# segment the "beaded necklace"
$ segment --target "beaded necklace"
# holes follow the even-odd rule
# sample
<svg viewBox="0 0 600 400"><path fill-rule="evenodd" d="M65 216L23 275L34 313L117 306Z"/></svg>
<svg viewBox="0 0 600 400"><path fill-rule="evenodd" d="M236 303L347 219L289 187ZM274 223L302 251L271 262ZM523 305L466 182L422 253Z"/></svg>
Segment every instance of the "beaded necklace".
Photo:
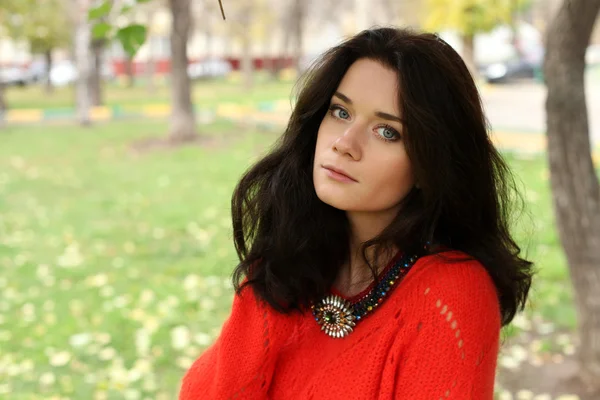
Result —
<svg viewBox="0 0 600 400"><path fill-rule="evenodd" d="M396 262L383 276L379 283L374 287L364 296L359 300L351 302L338 295L330 294L316 304L311 304L312 313L315 319L325 333L334 338L343 338L350 334L357 323L361 321L376 309L384 300L390 291L408 272L417 260L417 256L410 256L406 255Z"/></svg>

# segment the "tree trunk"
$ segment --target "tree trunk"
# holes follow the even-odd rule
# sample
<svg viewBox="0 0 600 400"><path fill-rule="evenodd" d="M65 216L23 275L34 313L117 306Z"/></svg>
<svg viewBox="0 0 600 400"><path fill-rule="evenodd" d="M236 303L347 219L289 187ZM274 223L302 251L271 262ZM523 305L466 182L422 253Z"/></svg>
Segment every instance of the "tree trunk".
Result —
<svg viewBox="0 0 600 400"><path fill-rule="evenodd" d="M144 66L144 74L146 77L146 90L148 90L148 93L152 94L156 93L156 86L154 83L154 75L156 71L156 63L154 59L154 38L152 35L148 37L148 58ZM151 21L154 19L150 18L149 20Z"/></svg>
<svg viewBox="0 0 600 400"><path fill-rule="evenodd" d="M52 69L52 50L47 50L44 54L45 61L46 65L46 72L45 91L48 95L49 94L53 93L53 89L54 89L52 82L50 78L50 74Z"/></svg>
<svg viewBox="0 0 600 400"><path fill-rule="evenodd" d="M463 48L462 57L473 78L476 79L478 78L478 74L475 62L474 53L474 42L475 38L474 34L465 34L462 36Z"/></svg>
<svg viewBox="0 0 600 400"><path fill-rule="evenodd" d="M146 86L148 93L153 94L156 92L155 78L155 74L156 68L154 56L155 48L155 37L151 29L150 31L149 29L147 42L148 44L148 57L145 64L144 68L144 72L146 80ZM147 22L149 27L153 23L156 13L156 9L152 8L147 17Z"/></svg>
<svg viewBox="0 0 600 400"><path fill-rule="evenodd" d="M92 72L90 78L90 94L91 102L93 106L99 106L103 104L102 91L102 78L101 74L102 70L103 52L105 44L103 40L94 40L92 43L93 61L93 65Z"/></svg>
<svg viewBox="0 0 600 400"><path fill-rule="evenodd" d="M144 71L146 78L146 85L148 93L152 94L156 93L155 76L155 69L156 71L154 56L151 48L146 62Z"/></svg>
<svg viewBox="0 0 600 400"><path fill-rule="evenodd" d="M251 42L249 36L243 36L242 39L242 71L244 79L244 89L248 90L252 89L253 85L253 78L254 74L253 59L251 49Z"/></svg>
<svg viewBox="0 0 600 400"><path fill-rule="evenodd" d="M208 17L205 21L205 27L204 25L205 33L206 58L210 61L213 57L212 46L213 39L212 30L212 26L210 23L210 17Z"/></svg>
<svg viewBox="0 0 600 400"><path fill-rule="evenodd" d="M251 2L247 2L245 6L241 11L240 21L241 27L242 52L241 67L243 76L244 88L249 91L253 85L253 76L254 74L252 48L252 39L249 33L251 31L252 11L253 11Z"/></svg>
<svg viewBox="0 0 600 400"><path fill-rule="evenodd" d="M274 35L270 35L267 33L267 37L263 39L263 57L262 70L267 73L268 80L275 80L277 76L277 68L276 63L273 57L272 47L274 43L273 38ZM267 26L267 32L275 31L277 28L276 24L270 22Z"/></svg>
<svg viewBox="0 0 600 400"><path fill-rule="evenodd" d="M293 26L294 50L294 65L298 73L301 73L303 49L303 31L305 12L305 6L306 0L294 0L292 20L294 25Z"/></svg>
<svg viewBox="0 0 600 400"><path fill-rule="evenodd" d="M282 48L281 55L275 62L275 72L279 77L281 70L288 67L287 60L290 55L290 50L291 34L289 33L289 29L284 29Z"/></svg>
<svg viewBox="0 0 600 400"><path fill-rule="evenodd" d="M275 80L277 75L276 72L276 67L275 62L272 56L267 52L265 52L265 57L264 55L262 69L266 72L269 79L270 80Z"/></svg>
<svg viewBox="0 0 600 400"><path fill-rule="evenodd" d="M129 56L127 56L127 58L125 62L125 67L127 79L127 84L126 84L128 88L131 88L135 86L135 79L134 62L133 58Z"/></svg>
<svg viewBox="0 0 600 400"><path fill-rule="evenodd" d="M191 9L190 4L191 0L169 0L169 4L172 16L172 24L170 40L171 44L171 81L172 111L169 134L169 140L177 142L183 142L193 140L197 137L195 119L190 90L191 84L187 71L188 64L187 47L191 23Z"/></svg>
<svg viewBox="0 0 600 400"><path fill-rule="evenodd" d="M577 379L590 396L600 396L600 316L600 189L592 161L584 83L585 53L600 6L600 0L565 0L548 29L544 71L548 89L546 102L547 120L548 152L555 212L561 241L568 261L578 316L578 326L581 344L577 354L580 368Z"/></svg>
<svg viewBox="0 0 600 400"><path fill-rule="evenodd" d="M78 73L78 77L76 85L76 105L78 120L81 125L86 126L90 124L90 90L89 86L90 82L91 62L91 54L90 50L91 44L91 28L88 19L88 10L90 6L90 0L76 0L77 14L77 21L75 39L75 56Z"/></svg>

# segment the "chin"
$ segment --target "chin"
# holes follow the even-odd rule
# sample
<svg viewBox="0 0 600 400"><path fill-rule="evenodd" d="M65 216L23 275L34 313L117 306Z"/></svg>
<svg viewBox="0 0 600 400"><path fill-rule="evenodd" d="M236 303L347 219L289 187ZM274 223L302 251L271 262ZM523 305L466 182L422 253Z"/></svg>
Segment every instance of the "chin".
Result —
<svg viewBox="0 0 600 400"><path fill-rule="evenodd" d="M322 184L315 188L317 196L322 202L342 211L350 211L356 208L356 204L351 200L355 197L348 193L344 193L337 188L333 187L327 187L330 186L326 184Z"/></svg>

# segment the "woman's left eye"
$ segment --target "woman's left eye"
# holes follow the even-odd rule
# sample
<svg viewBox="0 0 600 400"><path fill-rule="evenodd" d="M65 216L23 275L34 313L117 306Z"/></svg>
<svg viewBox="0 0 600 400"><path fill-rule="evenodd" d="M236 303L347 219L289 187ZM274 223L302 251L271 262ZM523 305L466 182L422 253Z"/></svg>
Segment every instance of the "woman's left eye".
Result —
<svg viewBox="0 0 600 400"><path fill-rule="evenodd" d="M378 135L382 138L381 139L389 141L393 141L399 139L400 137L399 133L394 129L392 127L386 126L382 126L377 128Z"/></svg>

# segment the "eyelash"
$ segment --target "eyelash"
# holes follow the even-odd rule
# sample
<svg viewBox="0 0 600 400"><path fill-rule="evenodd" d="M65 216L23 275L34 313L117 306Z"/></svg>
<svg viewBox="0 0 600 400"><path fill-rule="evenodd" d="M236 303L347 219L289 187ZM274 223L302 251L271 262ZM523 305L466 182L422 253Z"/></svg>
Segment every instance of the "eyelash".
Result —
<svg viewBox="0 0 600 400"><path fill-rule="evenodd" d="M376 133L376 137L386 142L393 142L401 139L401 136L398 131L394 128L387 124L382 124L377 127L378 128L385 128L393 132L395 132L394 133L396 137L392 139L388 139ZM340 110L344 111L349 114L349 112L339 105L334 104L329 107L329 113L333 118L340 119L334 115L334 111L336 110Z"/></svg>

